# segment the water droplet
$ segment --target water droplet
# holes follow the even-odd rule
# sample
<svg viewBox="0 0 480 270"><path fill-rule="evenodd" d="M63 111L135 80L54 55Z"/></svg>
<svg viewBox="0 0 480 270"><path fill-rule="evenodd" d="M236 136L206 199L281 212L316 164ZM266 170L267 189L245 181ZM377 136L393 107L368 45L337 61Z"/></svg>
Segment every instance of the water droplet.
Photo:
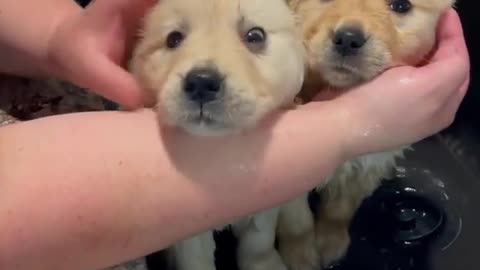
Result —
<svg viewBox="0 0 480 270"><path fill-rule="evenodd" d="M373 125L365 127L363 127L356 132L357 134L357 136L364 137L368 137L373 135L371 134L374 134L382 127L378 124L373 124Z"/></svg>
<svg viewBox="0 0 480 270"><path fill-rule="evenodd" d="M402 245L403 244L405 246L412 246L413 244L413 242L407 241L403 241Z"/></svg>
<svg viewBox="0 0 480 270"><path fill-rule="evenodd" d="M236 173L251 173L256 171L257 169L255 165L247 164L234 164L236 165L232 165L231 170L235 172Z"/></svg>
<svg viewBox="0 0 480 270"><path fill-rule="evenodd" d="M441 179L434 177L433 179L432 177L432 182L436 185L441 188L445 188L445 184Z"/></svg>
<svg viewBox="0 0 480 270"><path fill-rule="evenodd" d="M433 173L428 169L423 169L422 171L423 173L429 175Z"/></svg>
<svg viewBox="0 0 480 270"><path fill-rule="evenodd" d="M400 79L399 82L400 83L406 85L410 84L415 81L410 77L404 77Z"/></svg>
<svg viewBox="0 0 480 270"><path fill-rule="evenodd" d="M414 188L410 187L406 187L405 186L404 191L409 192L415 192L418 191Z"/></svg>
<svg viewBox="0 0 480 270"><path fill-rule="evenodd" d="M405 178L406 176L406 168L404 167L397 167L396 170L396 177L399 178Z"/></svg>

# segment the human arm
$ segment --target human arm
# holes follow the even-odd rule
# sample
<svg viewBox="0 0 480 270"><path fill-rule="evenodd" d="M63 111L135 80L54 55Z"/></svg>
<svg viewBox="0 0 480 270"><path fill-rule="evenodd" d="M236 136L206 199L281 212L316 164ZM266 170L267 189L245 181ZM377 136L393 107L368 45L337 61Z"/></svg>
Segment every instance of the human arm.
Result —
<svg viewBox="0 0 480 270"><path fill-rule="evenodd" d="M336 115L327 110L314 128L304 129L295 111L281 117L282 125L268 126L239 137L210 140L190 139L178 133L173 136L160 135L157 129L155 115L149 111L132 113L110 112L76 114L51 117L5 127L0 130L0 230L0 269L65 269L95 269L162 248L176 240L239 216L271 206L311 187L341 159L342 139L333 129L328 135L320 126L331 126L339 122ZM304 138L307 131L313 134L293 145L292 137ZM314 120L316 116L299 111L301 118L310 117ZM321 133L324 143L315 143Z"/></svg>

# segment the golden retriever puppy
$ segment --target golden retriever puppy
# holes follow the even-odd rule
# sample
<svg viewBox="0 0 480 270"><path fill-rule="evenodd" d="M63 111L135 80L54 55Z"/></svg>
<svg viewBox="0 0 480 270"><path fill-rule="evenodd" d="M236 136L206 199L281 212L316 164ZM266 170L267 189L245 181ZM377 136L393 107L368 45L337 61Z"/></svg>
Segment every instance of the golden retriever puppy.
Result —
<svg viewBox="0 0 480 270"><path fill-rule="evenodd" d="M162 124L178 128L195 136L217 136L236 133L252 127L269 114L283 106L291 106L303 83L305 66L305 50L292 12L284 0L163 0L158 2L146 16L141 38L137 44L130 64L131 70L148 91ZM239 241L238 252L239 269L244 270L287 270L274 246L278 208L274 208L240 219L230 224ZM174 244L169 250L173 255L178 270L215 270L214 256L215 244L212 229ZM224 228L223 224L216 228Z"/></svg>
<svg viewBox="0 0 480 270"><path fill-rule="evenodd" d="M288 0L288 4L297 16L303 36L307 53L308 69L301 98L307 101L317 95L321 89L335 94L371 80L387 69L399 65L417 65L422 63L435 46L437 22L444 11L453 5L453 0ZM358 157L343 164L315 190L320 193L321 200L315 227L305 199L299 199L296 206L292 204L283 208L280 215L278 232L280 252L286 263L293 270L317 269L328 266L343 256L349 246L350 240L348 231L351 219L363 200L373 192L384 178L388 178L396 163L396 158L402 157L405 151L409 146L389 152L374 153Z"/></svg>
<svg viewBox="0 0 480 270"><path fill-rule="evenodd" d="M282 106L290 106L303 81L304 57L300 42L294 39L297 35L292 28L293 19L282 1L232 1L210 0L206 1L192 0L168 1L160 1L147 17L142 39L135 50L131 64L131 70L143 84L150 95L161 118L166 124L179 127L195 135L222 135L237 132L254 125L268 113Z"/></svg>

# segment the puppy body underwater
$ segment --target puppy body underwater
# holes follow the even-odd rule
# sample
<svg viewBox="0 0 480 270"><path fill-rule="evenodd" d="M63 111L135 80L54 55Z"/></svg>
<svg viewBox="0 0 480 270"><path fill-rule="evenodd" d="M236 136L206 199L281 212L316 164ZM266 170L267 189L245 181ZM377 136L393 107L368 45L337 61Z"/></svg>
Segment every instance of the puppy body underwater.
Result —
<svg viewBox="0 0 480 270"><path fill-rule="evenodd" d="M319 94L319 90L328 92L326 96L338 94L373 79L388 68L401 65L420 65L436 45L436 30L439 18L453 4L454 0L289 0L288 4L298 17L307 53L308 69L303 89L300 94L301 99L307 101ZM293 270L319 269L317 267L327 267L344 255L350 243L348 229L353 216L363 200L377 188L383 179L388 179L395 166L397 158L401 158L410 145L392 151L368 154L348 161L337 168L316 190L321 196L320 205L314 229L310 210L305 202L306 197L297 199L297 205L292 204L283 208L280 215L278 232L280 253L288 266Z"/></svg>
<svg viewBox="0 0 480 270"><path fill-rule="evenodd" d="M283 0L163 0L158 2L146 16L141 39L136 45L129 68L146 89L163 125L182 129L193 136L217 136L242 132L256 125L269 114L283 107L290 107L303 84L305 65L305 50L292 12ZM238 220L230 224L239 241L238 252L238 263L241 270L286 269L274 247L278 208L273 208ZM168 251L173 255L178 270L215 270L213 231L207 231L174 244Z"/></svg>

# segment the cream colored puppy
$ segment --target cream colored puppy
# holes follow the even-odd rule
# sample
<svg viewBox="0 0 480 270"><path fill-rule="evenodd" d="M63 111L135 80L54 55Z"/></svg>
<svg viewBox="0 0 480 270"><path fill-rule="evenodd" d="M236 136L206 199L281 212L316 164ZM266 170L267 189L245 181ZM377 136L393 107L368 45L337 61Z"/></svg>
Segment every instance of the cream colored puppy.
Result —
<svg viewBox="0 0 480 270"><path fill-rule="evenodd" d="M289 5L298 17L307 51L308 63L308 71L301 97L307 101L316 95L320 89L333 96L358 85L371 80L388 68L399 65L418 65L423 61L434 46L437 23L441 14L453 5L454 0L288 0ZM281 254L289 267L293 270L317 269L321 266L326 267L343 256L350 243L348 229L353 216L363 200L375 190L383 179L388 177L396 164L396 159L402 156L407 147L392 151L365 155L346 162L324 181L325 186L317 187L321 200L317 219L313 228L313 218L306 202L306 196L297 200L296 205L291 204L283 209L279 221L279 242Z"/></svg>
<svg viewBox="0 0 480 270"><path fill-rule="evenodd" d="M131 63L131 70L147 90L163 124L179 128L193 135L214 136L237 133L252 127L273 111L283 106L291 106L302 85L304 76L304 49L291 11L283 0L160 0L146 17L142 38L135 49ZM231 224L236 235L239 239L238 255L239 267L243 270L279 270L286 269L274 248L275 232L278 209L274 208L239 220ZM178 270L215 270L214 256L215 244L211 230L174 244L169 251L173 253Z"/></svg>
<svg viewBox="0 0 480 270"><path fill-rule="evenodd" d="M180 127L193 134L200 135L221 135L240 131L254 125L268 113L282 106L290 106L303 81L303 53L293 27L293 18L282 0L255 1L197 0L163 0L158 3L147 17L142 39L134 53L131 65L131 70L145 86L162 119L166 120L167 124Z"/></svg>

